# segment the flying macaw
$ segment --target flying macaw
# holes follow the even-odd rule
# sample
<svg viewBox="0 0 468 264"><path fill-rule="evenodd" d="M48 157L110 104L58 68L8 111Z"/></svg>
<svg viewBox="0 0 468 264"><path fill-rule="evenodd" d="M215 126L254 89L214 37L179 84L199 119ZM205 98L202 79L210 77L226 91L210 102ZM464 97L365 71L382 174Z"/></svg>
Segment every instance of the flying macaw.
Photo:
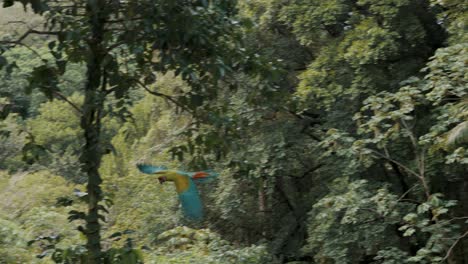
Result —
<svg viewBox="0 0 468 264"><path fill-rule="evenodd" d="M217 177L217 173L210 171L188 172L176 170L169 170L163 166L155 166L143 164L138 164L137 166L140 171L147 174L154 174L158 175L158 179L161 185L168 180L174 182L182 207L184 215L189 219L195 221L199 221L203 219L203 206L198 191L194 182L203 182L211 180Z"/></svg>

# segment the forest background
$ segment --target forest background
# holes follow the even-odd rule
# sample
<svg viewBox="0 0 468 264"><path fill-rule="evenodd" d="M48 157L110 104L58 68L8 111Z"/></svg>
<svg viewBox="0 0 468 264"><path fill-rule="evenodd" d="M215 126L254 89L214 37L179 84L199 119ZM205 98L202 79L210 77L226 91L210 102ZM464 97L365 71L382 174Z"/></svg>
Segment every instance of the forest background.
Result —
<svg viewBox="0 0 468 264"><path fill-rule="evenodd" d="M461 0L414 1L406 0L344 0L144 1L19 1L3 1L0 13L0 263L386 263L431 263L468 264L468 164L467 3ZM169 184L160 186L155 178L137 171L137 163L147 163L191 171L210 168L220 173L218 180L199 186L207 215L202 223L187 222L181 215L174 187Z"/></svg>

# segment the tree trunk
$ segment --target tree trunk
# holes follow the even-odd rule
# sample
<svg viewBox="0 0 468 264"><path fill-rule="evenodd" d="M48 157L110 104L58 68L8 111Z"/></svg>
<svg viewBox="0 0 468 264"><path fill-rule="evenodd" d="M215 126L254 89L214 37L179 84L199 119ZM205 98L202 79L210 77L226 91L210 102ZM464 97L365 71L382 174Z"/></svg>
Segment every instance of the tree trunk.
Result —
<svg viewBox="0 0 468 264"><path fill-rule="evenodd" d="M100 88L106 86L101 82L103 74L102 62L106 51L103 47L103 39L105 16L102 11L106 2L99 0L88 0L86 8L87 15L90 19L91 36L88 40L88 46L87 77L85 89L85 95L83 107L83 115L81 119L81 127L84 131L85 143L82 154L81 159L84 171L87 175L88 179L87 185L88 201L88 212L86 218L86 226L85 233L87 237L88 263L92 264L97 263L102 263L100 229L98 204L102 198L102 194L100 186L102 180L98 171L101 161L102 155L102 151L100 147L101 117L104 100L104 94Z"/></svg>
<svg viewBox="0 0 468 264"><path fill-rule="evenodd" d="M275 224L276 229L275 234L275 238L272 242L272 250L275 255L299 255L298 251L303 245L305 241L306 235L305 220L307 216L307 212L306 205L300 196L301 192L298 187L299 182L289 177L277 177L276 184L276 189L288 208L290 212L284 212L280 222Z"/></svg>
<svg viewBox="0 0 468 264"><path fill-rule="evenodd" d="M461 204L461 210L460 215L465 217L468 211L468 170L465 168L462 175L464 175L462 181L460 194L460 198L459 200ZM459 263L462 264L468 264L468 239L464 239L460 244L459 246L460 252L459 251L460 257L459 255L460 260ZM467 229L465 224L465 229L463 229L463 232L466 232Z"/></svg>
<svg viewBox="0 0 468 264"><path fill-rule="evenodd" d="M260 217L262 225L262 230L261 230L263 237L267 236L268 227L266 213L267 215L267 205L266 184L266 180L263 176L259 181L258 192L258 205Z"/></svg>

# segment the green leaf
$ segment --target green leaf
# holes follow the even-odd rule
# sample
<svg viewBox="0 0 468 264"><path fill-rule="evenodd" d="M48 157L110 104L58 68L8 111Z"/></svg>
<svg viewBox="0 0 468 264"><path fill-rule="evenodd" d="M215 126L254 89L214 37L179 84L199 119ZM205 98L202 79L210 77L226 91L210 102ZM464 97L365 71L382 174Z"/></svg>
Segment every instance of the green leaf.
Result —
<svg viewBox="0 0 468 264"><path fill-rule="evenodd" d="M122 236L122 232L116 232L112 234L107 238L111 238L109 239L114 238L120 238Z"/></svg>
<svg viewBox="0 0 468 264"><path fill-rule="evenodd" d="M403 236L406 237L410 236L414 234L416 230L413 228L409 228L404 232Z"/></svg>
<svg viewBox="0 0 468 264"><path fill-rule="evenodd" d="M103 212L109 213L109 211L102 205L98 205L98 210L105 211Z"/></svg>
<svg viewBox="0 0 468 264"><path fill-rule="evenodd" d="M72 205L74 201L69 197L58 197L57 200L56 204L59 206L67 207L68 206Z"/></svg>
<svg viewBox="0 0 468 264"><path fill-rule="evenodd" d="M69 220L71 222L77 220L85 220L86 218L86 214L83 212L82 212L75 210L71 210L69 213L68 221Z"/></svg>
<svg viewBox="0 0 468 264"><path fill-rule="evenodd" d="M468 142L468 121L464 121L451 130L449 132L447 136L447 145L450 146L454 146L463 144Z"/></svg>

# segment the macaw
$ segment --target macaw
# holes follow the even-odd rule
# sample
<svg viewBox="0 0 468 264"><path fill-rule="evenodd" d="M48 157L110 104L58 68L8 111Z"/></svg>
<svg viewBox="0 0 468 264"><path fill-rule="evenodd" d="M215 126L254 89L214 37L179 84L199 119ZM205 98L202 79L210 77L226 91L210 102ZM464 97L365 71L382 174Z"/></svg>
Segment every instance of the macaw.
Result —
<svg viewBox="0 0 468 264"><path fill-rule="evenodd" d="M162 184L167 181L173 181L177 191L184 215L190 220L195 221L199 221L203 219L203 206L197 189L195 183L208 181L215 178L219 175L212 171L187 172L176 170L169 170L163 166L155 166L143 164L138 164L137 166L140 171L147 174L154 174L158 175L159 184Z"/></svg>

